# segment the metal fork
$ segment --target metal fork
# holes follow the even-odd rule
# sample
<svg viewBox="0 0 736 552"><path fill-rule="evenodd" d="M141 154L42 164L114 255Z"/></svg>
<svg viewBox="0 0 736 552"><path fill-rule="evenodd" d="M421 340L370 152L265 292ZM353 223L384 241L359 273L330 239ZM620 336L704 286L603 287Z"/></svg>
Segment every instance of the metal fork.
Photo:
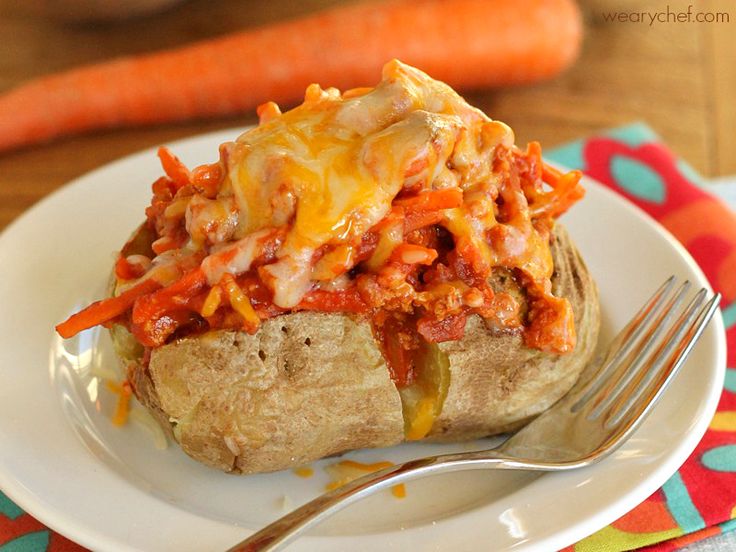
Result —
<svg viewBox="0 0 736 552"><path fill-rule="evenodd" d="M611 343L606 353L587 368L571 391L548 410L496 448L482 451L440 455L405 462L362 477L315 499L269 525L232 548L228 552L273 551L279 549L307 530L349 505L380 490L411 480L438 473L472 469L502 469L544 471L559 471L585 467L601 460L621 446L646 417L682 364L718 307L720 294L709 298L707 289L700 289L686 307L681 307L690 285L686 280L673 294L676 281L674 275L664 283Z"/></svg>

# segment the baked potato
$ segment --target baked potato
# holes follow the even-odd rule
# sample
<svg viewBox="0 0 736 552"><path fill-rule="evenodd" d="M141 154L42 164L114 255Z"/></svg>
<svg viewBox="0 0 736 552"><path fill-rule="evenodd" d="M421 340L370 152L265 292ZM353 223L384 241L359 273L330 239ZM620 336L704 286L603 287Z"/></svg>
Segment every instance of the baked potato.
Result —
<svg viewBox="0 0 736 552"><path fill-rule="evenodd" d="M155 181L146 219L122 249L115 266L110 297L93 304L56 327L64 338L101 323L110 328L117 353L126 362L129 387L189 456L226 472L251 473L280 470L353 449L390 446L406 440L462 441L512 430L547 408L569 390L594 352L599 323L597 288L569 236L555 219L583 195L579 172L562 173L544 164L537 143L519 150L508 127L473 108L447 86L395 60L384 68L383 80L376 88L345 91L309 86L302 105L284 114L271 102L259 109L260 125L221 147L219 162L189 170L164 147L158 151L166 175Z"/></svg>
<svg viewBox="0 0 736 552"><path fill-rule="evenodd" d="M406 440L402 398L393 381L367 319L358 316L330 313L296 312L269 319L254 336L245 332L217 331L176 340L153 351L147 368L140 361L133 337L120 325L112 333L117 350L129 368L128 376L138 397L188 455L201 462L227 472L248 473L282 470L353 449L393 446ZM433 359L424 373L436 380L428 385L444 395L438 415L426 438L432 441L463 441L513 430L549 407L570 389L595 350L599 325L599 311L596 285L563 226L557 224L551 246L556 269L552 281L554 295L570 299L578 330L576 349L563 356L525 347L520 333L490 330L479 316L469 318L463 339L434 344ZM409 407L407 421L416 413Z"/></svg>

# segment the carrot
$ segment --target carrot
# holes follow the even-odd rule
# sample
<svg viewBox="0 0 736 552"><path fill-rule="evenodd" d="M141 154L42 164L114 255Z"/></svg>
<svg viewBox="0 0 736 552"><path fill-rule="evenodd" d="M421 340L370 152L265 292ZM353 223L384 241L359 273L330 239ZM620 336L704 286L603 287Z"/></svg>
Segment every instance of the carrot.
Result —
<svg viewBox="0 0 736 552"><path fill-rule="evenodd" d="M201 268L197 268L184 275L178 280L166 287L150 293L136 301L132 313L132 322L137 325L143 325L155 320L168 310L173 308L180 307L207 285L207 279Z"/></svg>
<svg viewBox="0 0 736 552"><path fill-rule="evenodd" d="M192 183L192 174L182 162L166 147L159 147L157 154L160 160L165 173L173 182L177 190L178 189Z"/></svg>
<svg viewBox="0 0 736 552"><path fill-rule="evenodd" d="M391 0L338 7L299 19L257 28L172 50L136 57L127 57L34 80L0 96L0 150L6 150L62 136L107 127L141 125L246 112L264 101L295 102L312 81L344 89L375 82L383 64L395 56L458 88L465 89L533 82L554 76L571 63L578 53L581 37L581 17L573 0Z"/></svg>
<svg viewBox="0 0 736 552"><path fill-rule="evenodd" d="M404 219L404 233L407 234L415 230L441 222L444 218L442 211L408 211Z"/></svg>
<svg viewBox="0 0 736 552"><path fill-rule="evenodd" d="M461 189L457 188L447 188L443 189L421 192L417 195L394 200L393 204L404 208L411 211L433 211L441 209L447 209L461 206L463 201L463 194Z"/></svg>
<svg viewBox="0 0 736 552"><path fill-rule="evenodd" d="M160 288L160 284L152 280L144 280L144 281L127 290L117 297L110 298L93 303L81 311L70 317L55 328L59 335L64 338L69 338L84 330L111 320L127 311L138 298L148 294Z"/></svg>
<svg viewBox="0 0 736 552"><path fill-rule="evenodd" d="M119 385L111 381L107 381L107 386L110 391L118 396L115 411L111 421L112 421L113 425L120 427L126 424L130 410L130 402L132 394L132 389L130 383L126 381Z"/></svg>

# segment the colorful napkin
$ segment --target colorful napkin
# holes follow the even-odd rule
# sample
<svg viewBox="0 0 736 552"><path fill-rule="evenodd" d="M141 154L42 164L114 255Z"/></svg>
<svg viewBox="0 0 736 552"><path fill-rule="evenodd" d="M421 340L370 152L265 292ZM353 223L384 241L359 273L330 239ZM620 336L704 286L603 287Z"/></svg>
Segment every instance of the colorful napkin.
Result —
<svg viewBox="0 0 736 552"><path fill-rule="evenodd" d="M718 411L701 443L679 471L659 490L638 507L606 528L566 549L574 552L600 551L609 552L642 548L660 551L673 550L709 536L736 529L736 373L736 214L698 186L699 178L691 168L673 156L646 125L632 125L546 152L547 157L571 167L578 167L642 208L674 234L698 261L714 288L723 294L722 308L728 331L728 373ZM84 549L46 528L0 493L0 552L76 552Z"/></svg>
<svg viewBox="0 0 736 552"><path fill-rule="evenodd" d="M571 167L577 167L642 208L673 234L689 251L702 268L714 289L723 293L722 308L727 329L728 367L724 390L715 416L704 438L687 461L662 487L639 506L612 524L565 550L605 552L638 549L669 551L713 535L736 529L736 382L736 214L697 185L700 179L694 171L665 148L651 130L642 125L633 125L568 145L546 153L547 157Z"/></svg>
<svg viewBox="0 0 736 552"><path fill-rule="evenodd" d="M0 552L78 552L87 550L77 544L50 530L21 509L0 492Z"/></svg>

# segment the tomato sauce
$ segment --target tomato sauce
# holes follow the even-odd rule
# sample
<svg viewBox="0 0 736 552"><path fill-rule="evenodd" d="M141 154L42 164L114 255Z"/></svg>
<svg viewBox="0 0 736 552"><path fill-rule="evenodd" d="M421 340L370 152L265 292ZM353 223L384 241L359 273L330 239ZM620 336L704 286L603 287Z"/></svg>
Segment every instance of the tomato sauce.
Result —
<svg viewBox="0 0 736 552"><path fill-rule="evenodd" d="M572 310L567 299L554 297L549 289L552 271L549 238L555 218L582 195L578 173L562 174L542 163L540 147L534 142L524 151L498 146L493 163L496 182L425 191L408 188L396 197L387 216L351 243L340 243L341 251L329 242L314 251L309 264L336 260L325 269L328 277L314 281L293 308L276 306L270 278L264 267L277 261L287 230L277 228L269 238L255 244L245 272L232 275L226 291L223 282L213 285L197 263L203 260L208 250L172 266L182 274L176 281L162 283L148 279L147 269L157 256L175 256L191 244L183 212L187 198L196 193L213 199L225 181L226 148L220 162L190 170L165 149L160 154L166 175L152 183L153 198L146 212L147 221L136 238L124 246L114 268L117 280L132 289L145 289L145 293L131 292L92 306L58 327L67 335L95 324L123 322L147 351L177 338L216 329L257 331L261 321L283 314L302 310L360 316L369 321L397 387L409 386L417 378L416 354L423 342L437 343L462 339L469 316L480 315L492 329L522 332L527 346L559 354L571 351L576 342ZM521 299L491 286L490 279L498 267L508 273L522 293ZM215 250L223 267L242 262L243 249ZM418 174L427 167L419 164L410 168ZM485 229L482 234L472 234L479 225ZM220 285L221 291L211 296L211 291ZM254 320L243 320L248 311ZM233 296L240 302L234 309Z"/></svg>

